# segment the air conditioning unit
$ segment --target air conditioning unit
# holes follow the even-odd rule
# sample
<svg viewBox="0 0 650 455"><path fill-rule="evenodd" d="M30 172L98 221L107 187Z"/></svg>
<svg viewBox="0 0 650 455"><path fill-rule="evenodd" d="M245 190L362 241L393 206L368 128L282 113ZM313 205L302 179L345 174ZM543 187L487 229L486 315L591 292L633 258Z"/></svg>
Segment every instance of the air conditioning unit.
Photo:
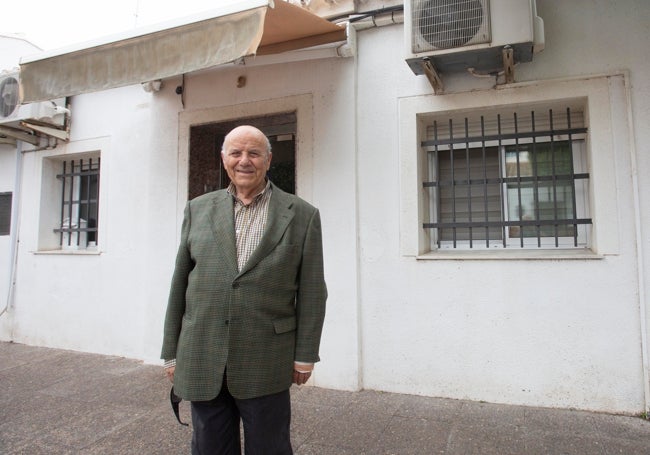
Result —
<svg viewBox="0 0 650 455"><path fill-rule="evenodd" d="M16 128L24 131L25 127L21 122L25 122L39 126L58 128L64 127L67 114L69 114L69 110L65 107L65 98L48 101L25 104L20 104L20 98L19 75L18 71L5 71L0 74L0 126Z"/></svg>
<svg viewBox="0 0 650 455"><path fill-rule="evenodd" d="M504 68L503 57L504 49L511 50L513 64L531 61L534 54L543 50L544 44L543 20L537 16L535 0L405 0L404 23L406 51L406 60L415 74L425 74L424 62L430 62L437 72L445 74L471 69L486 74L500 71Z"/></svg>

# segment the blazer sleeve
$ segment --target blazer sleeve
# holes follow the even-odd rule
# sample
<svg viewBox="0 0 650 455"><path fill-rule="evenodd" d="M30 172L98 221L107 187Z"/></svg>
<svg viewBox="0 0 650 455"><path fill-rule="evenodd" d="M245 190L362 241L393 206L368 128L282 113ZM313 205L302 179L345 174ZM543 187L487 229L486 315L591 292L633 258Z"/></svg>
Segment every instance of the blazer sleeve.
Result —
<svg viewBox="0 0 650 455"><path fill-rule="evenodd" d="M188 238L191 225L191 217L190 202L185 206L184 218L181 231L181 238L176 258L174 272L172 278L164 326L162 351L161 352L161 358L167 360L176 359L177 345L181 329L182 321L185 310L185 298L188 281L188 277L194 265L188 246Z"/></svg>
<svg viewBox="0 0 650 455"><path fill-rule="evenodd" d="M326 307L327 292L324 275L322 237L320 215L318 210L314 209L306 231L305 240L303 246L301 267L299 277L299 285L296 300L297 329L296 340L295 360L310 363L320 361L318 354Z"/></svg>

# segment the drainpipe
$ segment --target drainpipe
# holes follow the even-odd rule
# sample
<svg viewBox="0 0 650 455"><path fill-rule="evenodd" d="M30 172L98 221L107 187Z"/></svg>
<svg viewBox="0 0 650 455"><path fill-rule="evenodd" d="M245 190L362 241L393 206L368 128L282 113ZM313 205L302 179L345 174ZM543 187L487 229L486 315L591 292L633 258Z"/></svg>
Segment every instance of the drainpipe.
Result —
<svg viewBox="0 0 650 455"><path fill-rule="evenodd" d="M353 16L346 21L347 35L347 42L343 45L336 49L337 56L342 57L351 57L356 56L357 43L356 32L372 28L396 24L400 24L404 21L402 8L397 10L394 9L387 12L380 10L373 12L366 13L360 16Z"/></svg>
<svg viewBox="0 0 650 455"><path fill-rule="evenodd" d="M377 12L351 18L346 22L347 32L347 43L337 48L338 57L353 57L357 56L357 32L365 29L403 23L403 11L394 11L387 12ZM364 339L362 301L363 297L360 285L361 280L360 271L361 254L358 237L355 236L356 297L357 334L357 390L362 390L364 386L364 353L362 347ZM355 57L354 63L354 103L356 111L354 117L354 144L355 150L359 151L358 127L357 123L360 116L358 99L358 61ZM355 228L357 232L360 225L359 216L359 194L358 187L360 166L358 153L355 152L354 168L356 189L354 201L355 207Z"/></svg>
<svg viewBox="0 0 650 455"><path fill-rule="evenodd" d="M644 404L646 415L650 415L650 347L648 343L648 307L649 303L646 299L645 287L646 287L644 267L643 234L641 218L641 210L638 179L638 169L636 157L636 138L634 134L633 121L631 88L629 77L629 72L624 72L624 79L627 109L628 123L630 142L630 159L633 195L633 200L635 216L635 227L637 266L637 275L639 303L642 358L644 389Z"/></svg>
<svg viewBox="0 0 650 455"><path fill-rule="evenodd" d="M387 11L381 10L365 13L359 16L354 16L349 19L349 23L358 31L370 28L386 26L387 25L400 24L404 22L404 17L403 8L401 7L398 9L392 9Z"/></svg>
<svg viewBox="0 0 650 455"><path fill-rule="evenodd" d="M7 297L5 306L0 312L0 317L6 313L13 307L16 276L16 270L18 254L19 237L18 233L20 217L21 195L22 171L22 162L23 158L22 147L23 142L18 139L17 144L14 192L12 198L12 202L10 234L10 252L9 257L10 261L9 272L9 283Z"/></svg>

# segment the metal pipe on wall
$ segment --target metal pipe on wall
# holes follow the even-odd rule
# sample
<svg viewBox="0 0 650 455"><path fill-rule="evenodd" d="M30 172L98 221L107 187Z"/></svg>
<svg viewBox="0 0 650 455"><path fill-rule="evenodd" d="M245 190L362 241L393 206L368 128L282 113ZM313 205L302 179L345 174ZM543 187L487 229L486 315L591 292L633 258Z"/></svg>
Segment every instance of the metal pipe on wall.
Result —
<svg viewBox="0 0 650 455"><path fill-rule="evenodd" d="M9 272L9 279L7 297L5 306L0 312L0 317L6 313L13 307L16 275L16 267L18 254L19 238L18 233L20 216L22 173L22 162L23 158L22 147L23 142L19 140L16 147L16 159L14 187L14 191L12 197L11 220L10 231L10 252L9 257L10 261Z"/></svg>

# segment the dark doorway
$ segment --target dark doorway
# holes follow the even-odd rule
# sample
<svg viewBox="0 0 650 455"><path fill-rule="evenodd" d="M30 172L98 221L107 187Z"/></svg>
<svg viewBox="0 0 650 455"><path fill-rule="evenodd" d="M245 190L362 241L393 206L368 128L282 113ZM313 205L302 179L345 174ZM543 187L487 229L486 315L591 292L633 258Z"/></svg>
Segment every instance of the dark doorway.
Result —
<svg viewBox="0 0 650 455"><path fill-rule="evenodd" d="M292 112L267 116L239 119L231 121L193 126L190 128L189 171L188 198L192 199L205 193L228 187L229 179L223 167L220 153L225 135L236 126L248 124L257 127L267 135L271 143L273 156L271 167L268 173L269 178L272 182L285 191L295 194L295 155L296 113Z"/></svg>

